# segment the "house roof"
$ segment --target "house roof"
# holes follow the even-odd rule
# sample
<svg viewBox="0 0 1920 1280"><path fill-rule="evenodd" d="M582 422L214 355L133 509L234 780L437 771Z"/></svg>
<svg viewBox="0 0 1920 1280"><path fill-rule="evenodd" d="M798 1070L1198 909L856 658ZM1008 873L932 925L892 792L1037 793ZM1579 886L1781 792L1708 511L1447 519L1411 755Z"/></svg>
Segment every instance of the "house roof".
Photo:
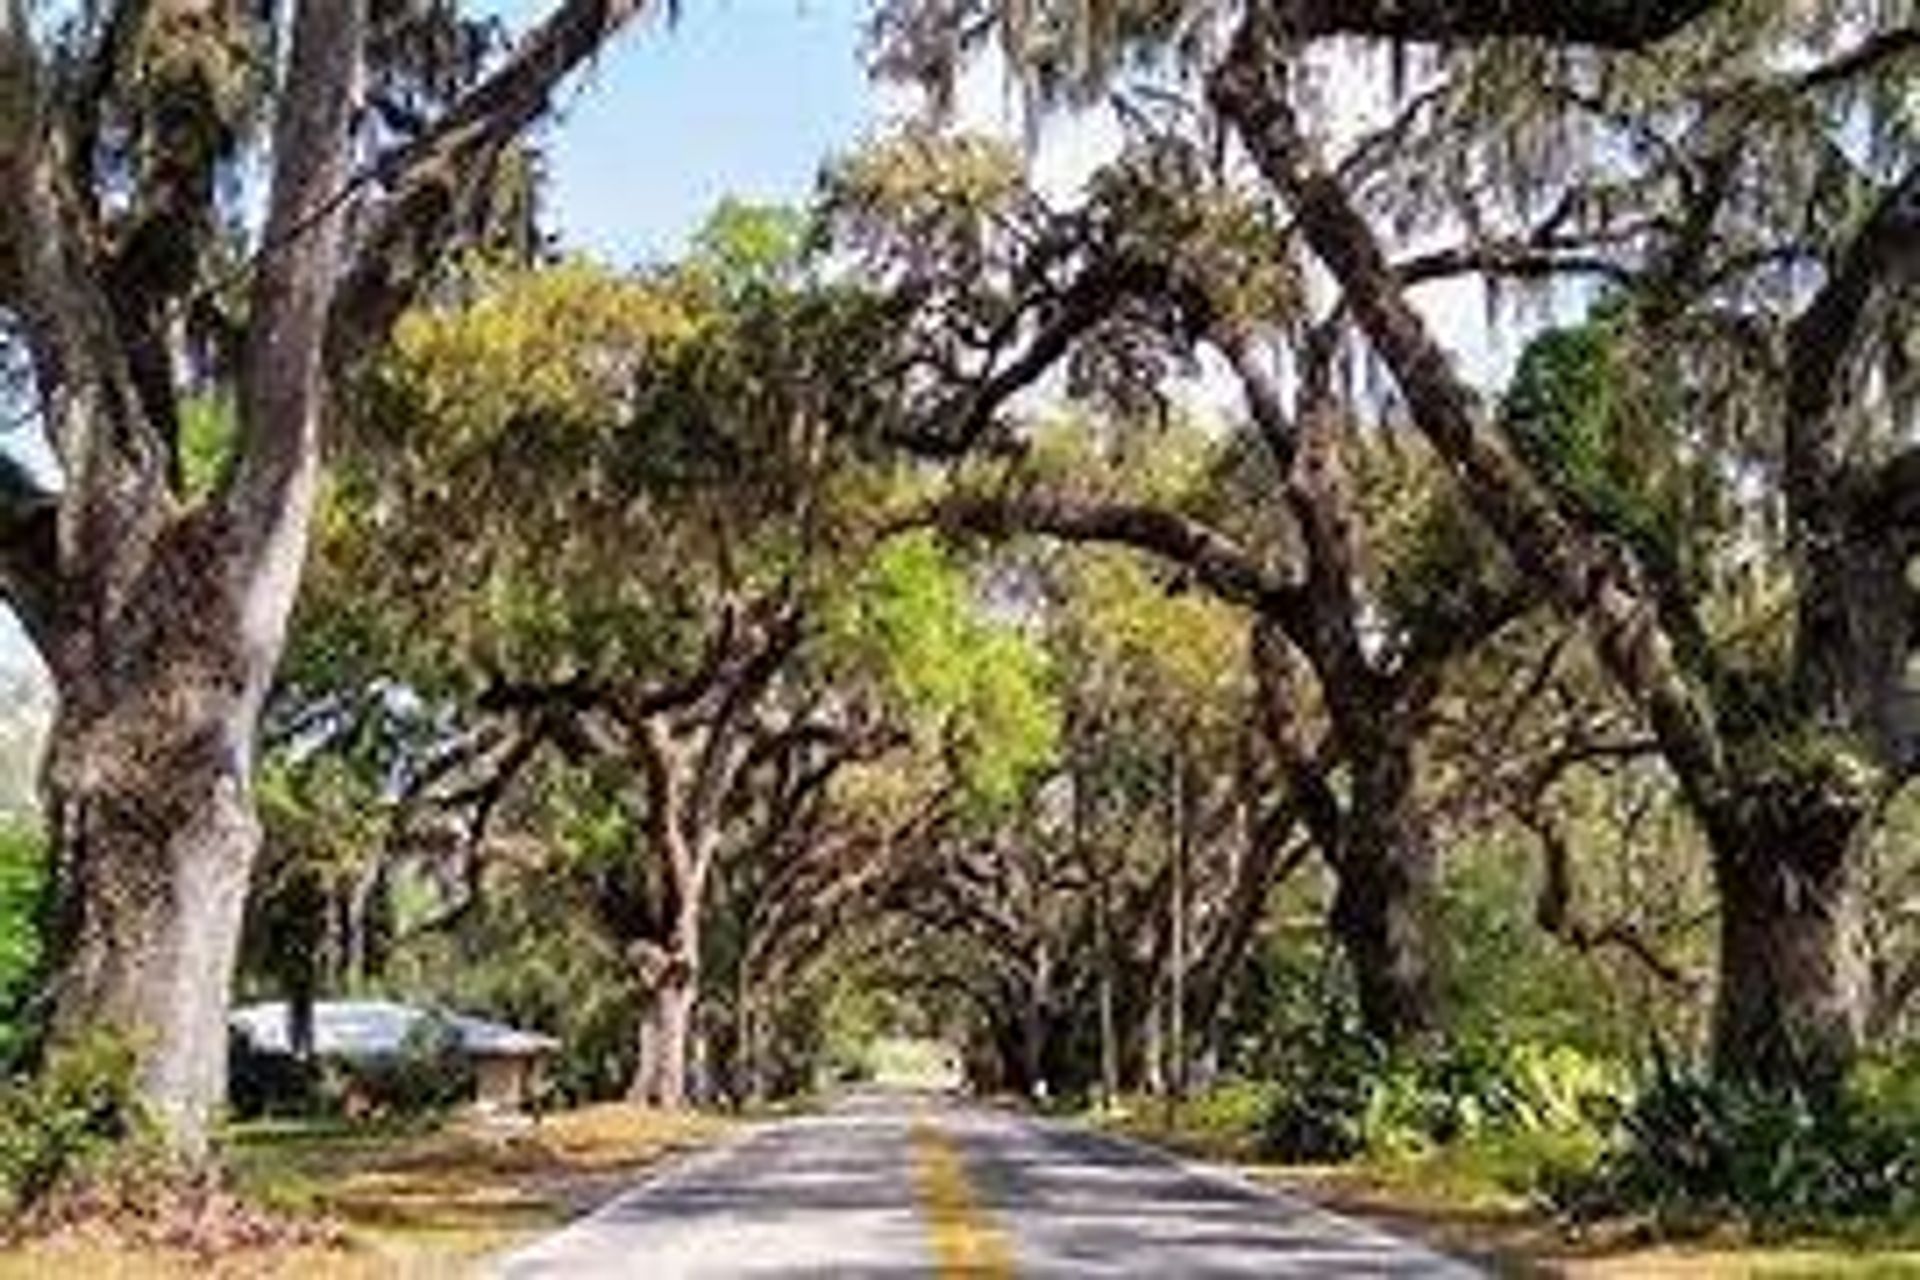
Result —
<svg viewBox="0 0 1920 1280"><path fill-rule="evenodd" d="M436 1015L451 1028L461 1051L471 1056L533 1056L557 1050L559 1042L552 1037L477 1018L378 1000L316 1001L314 1008L314 1051L321 1055L350 1058L387 1056L402 1051L411 1030ZM255 1050L267 1053L290 1053L289 1007L286 1001L272 1001L236 1008L230 1016L230 1025L246 1038Z"/></svg>

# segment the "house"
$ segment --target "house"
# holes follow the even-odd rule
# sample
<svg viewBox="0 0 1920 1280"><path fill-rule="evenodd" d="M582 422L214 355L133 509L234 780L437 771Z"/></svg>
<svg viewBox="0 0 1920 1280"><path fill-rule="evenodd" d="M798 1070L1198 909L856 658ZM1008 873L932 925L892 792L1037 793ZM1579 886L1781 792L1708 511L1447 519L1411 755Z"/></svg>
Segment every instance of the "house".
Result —
<svg viewBox="0 0 1920 1280"><path fill-rule="evenodd" d="M542 1064L560 1045L552 1037L469 1016L440 1012L383 1000L318 1000L313 1007L313 1052L316 1059L360 1067L399 1059L436 1031L449 1037L451 1051L470 1065L475 1083L473 1103L485 1110L520 1111L537 1091ZM271 1001L234 1009L229 1023L250 1052L268 1057L292 1057L291 1010L287 1001Z"/></svg>

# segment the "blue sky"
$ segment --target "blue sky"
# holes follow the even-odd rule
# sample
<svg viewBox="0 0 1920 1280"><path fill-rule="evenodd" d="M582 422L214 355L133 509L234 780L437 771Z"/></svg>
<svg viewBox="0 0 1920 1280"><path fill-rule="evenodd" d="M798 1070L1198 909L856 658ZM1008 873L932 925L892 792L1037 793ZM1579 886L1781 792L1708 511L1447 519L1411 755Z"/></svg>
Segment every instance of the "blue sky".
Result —
<svg viewBox="0 0 1920 1280"><path fill-rule="evenodd" d="M689 0L676 24L655 18L622 36L562 98L563 114L550 131L552 213L565 242L622 265L674 255L720 197L731 194L757 200L797 201L806 197L822 160L857 143L879 120L878 98L868 84L861 59L865 0ZM500 7L517 24L546 6L533 0L511 0Z"/></svg>

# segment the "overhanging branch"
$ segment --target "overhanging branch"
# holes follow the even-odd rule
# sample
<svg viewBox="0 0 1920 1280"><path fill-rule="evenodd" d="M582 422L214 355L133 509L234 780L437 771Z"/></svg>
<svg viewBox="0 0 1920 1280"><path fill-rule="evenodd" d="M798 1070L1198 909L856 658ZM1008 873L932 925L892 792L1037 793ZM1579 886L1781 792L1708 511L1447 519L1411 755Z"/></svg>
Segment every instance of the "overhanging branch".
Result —
<svg viewBox="0 0 1920 1280"><path fill-rule="evenodd" d="M1483 407L1408 298L1375 233L1344 188L1314 160L1289 104L1270 31L1256 21L1243 23L1228 57L1210 79L1209 93L1216 107L1235 128L1260 173L1294 208L1300 233L1341 287L1344 300L1398 385L1415 424L1439 451L1482 519L1503 541L1513 558L1565 615L1584 618L1604 663L1618 684L1646 708L1670 761L1704 813L1715 810L1724 782L1724 759L1711 705L1688 672L1632 564L1568 523L1513 457L1486 438Z"/></svg>
<svg viewBox="0 0 1920 1280"><path fill-rule="evenodd" d="M617 30L641 15L649 0L566 0L526 37L504 64L480 82L417 139L382 163L379 176L391 194L373 218L335 302L329 337L329 360L336 369L349 368L378 343L414 298L445 245L463 191L509 143L549 110L554 92L567 76L593 56Z"/></svg>
<svg viewBox="0 0 1920 1280"><path fill-rule="evenodd" d="M1920 165L1915 165L1884 195L1859 232L1842 250L1825 284L1794 321L1788 334L1787 443L1787 483L1789 499L1802 516L1813 515L1823 501L1836 495L1832 487L1844 470L1841 435L1835 413L1846 388L1845 371L1876 299L1920 282Z"/></svg>
<svg viewBox="0 0 1920 1280"><path fill-rule="evenodd" d="M1119 545L1156 555L1191 572L1207 589L1223 599L1263 613L1282 615L1298 610L1297 586L1271 571L1231 539L1205 524L1168 510L1124 503L1086 500L1057 495L1029 494L1013 496L958 496L938 503L925 522L952 532L994 537L1034 534L1071 542Z"/></svg>
<svg viewBox="0 0 1920 1280"><path fill-rule="evenodd" d="M1720 0L1281 0L1273 9L1282 28L1296 37L1358 35L1427 42L1446 42L1472 39L1533 37L1564 44L1581 44L1620 50L1638 49L1669 37L1717 6Z"/></svg>

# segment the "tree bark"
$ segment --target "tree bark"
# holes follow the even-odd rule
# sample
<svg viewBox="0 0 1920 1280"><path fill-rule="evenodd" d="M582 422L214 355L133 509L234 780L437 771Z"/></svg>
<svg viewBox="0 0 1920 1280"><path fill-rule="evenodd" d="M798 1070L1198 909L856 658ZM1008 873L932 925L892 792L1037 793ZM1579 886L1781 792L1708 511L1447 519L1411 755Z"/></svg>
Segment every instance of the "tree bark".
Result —
<svg viewBox="0 0 1920 1280"><path fill-rule="evenodd" d="M1186 1015L1189 938L1189 883L1194 824L1194 806L1188 762L1181 753L1171 759L1170 827L1172 888L1169 905L1168 1012L1168 1086L1170 1098L1183 1101L1188 1091L1188 1058Z"/></svg>
<svg viewBox="0 0 1920 1280"><path fill-rule="evenodd" d="M1585 44L1614 49L1637 49L1669 37L1716 7L1718 0L1285 0L1275 7L1280 25L1294 36L1360 35L1403 40L1448 42L1494 38L1537 38L1565 44Z"/></svg>
<svg viewBox="0 0 1920 1280"><path fill-rule="evenodd" d="M53 944L53 1037L57 1044L106 1029L129 1037L136 1051L138 1091L184 1156L197 1159L206 1153L208 1125L225 1096L228 998L259 833L252 801L252 734L264 670L237 682L211 652L198 661L164 652L131 679L99 679L79 670L61 672L62 701L51 735L46 776L58 866Z"/></svg>
<svg viewBox="0 0 1920 1280"><path fill-rule="evenodd" d="M1861 904L1852 849L1868 824L1858 811L1823 807L1799 814L1793 825L1719 834L1715 840L1715 874L1720 910L1718 972L1713 1029L1713 1058L1717 1074L1770 1086L1794 1085L1819 1090L1834 1086L1855 1055L1862 1037L1866 974L1860 945Z"/></svg>
<svg viewBox="0 0 1920 1280"><path fill-rule="evenodd" d="M1384 681L1362 666L1346 685L1335 684L1338 670L1322 677L1322 688L1340 691L1326 704L1341 755L1351 774L1350 794L1343 799L1330 783L1294 714L1297 660L1276 627L1263 625L1255 629L1251 654L1260 685L1264 731L1286 774L1293 804L1336 880L1329 922L1352 971L1363 1029L1383 1045L1399 1047L1437 1031L1443 1021L1435 979L1440 941L1436 918L1438 861L1417 796L1416 744L1426 685Z"/></svg>
<svg viewBox="0 0 1920 1280"><path fill-rule="evenodd" d="M678 898L672 905L665 937L637 944L631 949L638 967L643 994L639 1023L635 1070L628 1094L633 1101L667 1110L683 1109L690 1100L688 1085L694 1014L700 982L698 895Z"/></svg>
<svg viewBox="0 0 1920 1280"><path fill-rule="evenodd" d="M630 1093L632 1100L648 1106L671 1110L683 1109L689 1101L687 1085L689 1054L697 986L693 965L682 962L670 964L660 980L648 991L640 1022L637 1065Z"/></svg>
<svg viewBox="0 0 1920 1280"><path fill-rule="evenodd" d="M1353 972L1362 1026L1382 1044L1396 1047L1414 1043L1434 1032L1439 1025L1436 983L1438 936L1436 925L1437 859L1413 794L1413 764L1410 743L1354 760L1354 799L1347 809L1331 920Z"/></svg>

